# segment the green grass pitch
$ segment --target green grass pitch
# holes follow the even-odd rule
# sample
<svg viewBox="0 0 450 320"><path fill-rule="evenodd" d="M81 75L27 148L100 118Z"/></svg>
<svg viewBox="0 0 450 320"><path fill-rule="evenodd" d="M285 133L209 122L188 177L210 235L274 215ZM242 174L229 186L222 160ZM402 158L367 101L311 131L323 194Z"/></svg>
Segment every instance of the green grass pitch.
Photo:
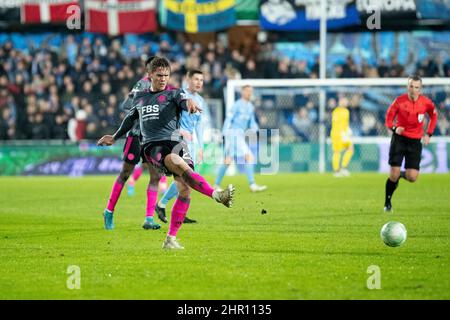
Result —
<svg viewBox="0 0 450 320"><path fill-rule="evenodd" d="M334 178L329 174L282 174L273 176L259 176L257 181L270 187L265 193L250 194L244 176L226 177L224 183L234 183L237 189L234 208L228 209L197 193L193 194L189 216L200 222L181 226L178 237L185 251L163 251L161 247L168 228L167 223L158 231L142 229L145 206L145 188L149 178L144 177L136 184L136 197L128 197L125 189L115 211L115 231L104 231L102 215L114 176L73 178L61 177L0 178L0 299L249 299L450 299L450 175L422 175L414 185L402 180L393 198L394 213L389 215L382 212L386 174L354 174L348 178ZM379 233L382 225L391 219L402 222L408 230L408 239L402 247L390 248L382 243ZM68 268L71 264L80 267L80 289L68 289ZM379 267L381 289L368 289L367 284L374 275L369 268L374 265Z"/></svg>

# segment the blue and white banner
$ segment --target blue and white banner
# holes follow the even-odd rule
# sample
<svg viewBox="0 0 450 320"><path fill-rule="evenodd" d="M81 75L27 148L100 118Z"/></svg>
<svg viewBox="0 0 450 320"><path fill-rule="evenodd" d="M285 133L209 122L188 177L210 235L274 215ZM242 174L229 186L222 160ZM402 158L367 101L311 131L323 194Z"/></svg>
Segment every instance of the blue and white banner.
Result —
<svg viewBox="0 0 450 320"><path fill-rule="evenodd" d="M319 30L320 26L321 10L321 0L262 0L260 6L260 24L261 28L266 30L285 31L314 30ZM359 14L354 0L327 0L327 28L334 29L350 26L359 25L360 21Z"/></svg>
<svg viewBox="0 0 450 320"><path fill-rule="evenodd" d="M168 29L187 32L187 33L208 32L213 32L225 29L235 25L236 21L235 0L162 0L159 11L161 24Z"/></svg>

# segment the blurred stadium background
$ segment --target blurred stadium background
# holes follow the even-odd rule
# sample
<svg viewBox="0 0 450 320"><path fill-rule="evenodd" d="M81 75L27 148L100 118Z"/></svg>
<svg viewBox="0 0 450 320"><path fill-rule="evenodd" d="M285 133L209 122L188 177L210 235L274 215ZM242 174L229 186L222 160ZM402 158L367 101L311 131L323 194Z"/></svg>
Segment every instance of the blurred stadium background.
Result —
<svg viewBox="0 0 450 320"><path fill-rule="evenodd" d="M172 63L172 85L182 86L184 73L191 68L200 68L205 74L204 96L209 106L208 127L221 129L226 109L230 102L226 90L234 97L238 95L239 83L254 84L257 119L261 127L280 130L280 172L331 171L329 143L322 138L329 135L331 111L341 96L348 97L352 129L356 144L355 155L349 167L351 171L387 171L388 132L384 127L385 111L395 97L405 91L407 76L415 73L424 77L424 93L432 98L439 112L439 121L431 145L424 150L423 172L448 172L450 158L450 0L361 0L329 1L326 77L332 79L353 79L353 85L343 85L339 82L320 87L309 81L319 78L320 60L319 21L320 1L226 0L96 0L10 0L0 1L0 175L62 175L115 174L120 170L122 145L100 150L94 143L104 134L115 132L124 115L118 107L135 82L145 74L143 63L149 55L166 56ZM371 30L368 22L373 16L375 6L379 15L380 27ZM326 103L322 114L319 106L319 88L326 90ZM292 79L289 84L268 86L266 82L279 83L278 79ZM214 135L208 135L209 150L216 148ZM214 166L203 165L202 173L214 174ZM265 79L266 84L261 86L251 79Z"/></svg>

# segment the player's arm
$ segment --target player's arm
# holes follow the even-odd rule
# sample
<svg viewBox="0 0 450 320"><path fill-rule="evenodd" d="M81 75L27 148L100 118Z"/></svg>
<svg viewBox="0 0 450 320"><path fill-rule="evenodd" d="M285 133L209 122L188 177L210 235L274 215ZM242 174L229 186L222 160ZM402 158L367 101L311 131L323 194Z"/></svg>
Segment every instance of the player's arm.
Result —
<svg viewBox="0 0 450 320"><path fill-rule="evenodd" d="M201 112L203 111L193 99L187 98L187 96L183 91L182 89L178 89L175 93L175 100L176 104L184 110L190 113L194 113L198 111Z"/></svg>
<svg viewBox="0 0 450 320"><path fill-rule="evenodd" d="M344 121L345 121L346 134L348 139L350 139L353 133L351 128L350 125L350 110L348 109L346 109Z"/></svg>
<svg viewBox="0 0 450 320"><path fill-rule="evenodd" d="M339 127L341 128L342 132L341 131L342 140L347 143L350 142L351 137L352 133L350 126L350 113L348 109L346 108L342 110L341 117L338 121L340 121L341 125Z"/></svg>
<svg viewBox="0 0 450 320"><path fill-rule="evenodd" d="M396 127L394 124L394 120L397 115L399 108L398 104L396 99L388 109L386 114L386 118L385 123L386 127L391 130L395 133L400 134L403 132L404 128L402 127Z"/></svg>
<svg viewBox="0 0 450 320"><path fill-rule="evenodd" d="M256 120L256 115L255 108L252 104L252 109L251 113L252 113L250 120L249 128L254 131L257 132L259 130L259 126Z"/></svg>
<svg viewBox="0 0 450 320"><path fill-rule="evenodd" d="M135 106L134 106L123 120L118 130L112 135L106 135L101 138L98 142L97 145L104 146L109 146L115 143L115 141L121 137L126 133L133 127L135 120L139 118L139 115L137 110Z"/></svg>
<svg viewBox="0 0 450 320"><path fill-rule="evenodd" d="M435 129L437 122L437 112L435 108L435 104L430 101L430 102L427 107L426 112L428 113L430 120L427 128L425 137L424 138L424 144L428 146L431 137Z"/></svg>

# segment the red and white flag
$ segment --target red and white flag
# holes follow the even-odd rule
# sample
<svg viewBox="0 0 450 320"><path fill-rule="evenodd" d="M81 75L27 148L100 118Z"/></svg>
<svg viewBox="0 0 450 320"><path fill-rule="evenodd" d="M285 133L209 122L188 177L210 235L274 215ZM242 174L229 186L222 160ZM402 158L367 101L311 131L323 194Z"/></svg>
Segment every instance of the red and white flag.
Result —
<svg viewBox="0 0 450 320"><path fill-rule="evenodd" d="M143 33L156 31L157 27L156 8L157 0L85 0L85 21L86 31L92 32L105 33L112 35L116 35L128 33Z"/></svg>
<svg viewBox="0 0 450 320"><path fill-rule="evenodd" d="M58 23L65 22L72 13L72 11L67 9L74 5L79 6L79 0L25 0L21 7L21 23Z"/></svg>

